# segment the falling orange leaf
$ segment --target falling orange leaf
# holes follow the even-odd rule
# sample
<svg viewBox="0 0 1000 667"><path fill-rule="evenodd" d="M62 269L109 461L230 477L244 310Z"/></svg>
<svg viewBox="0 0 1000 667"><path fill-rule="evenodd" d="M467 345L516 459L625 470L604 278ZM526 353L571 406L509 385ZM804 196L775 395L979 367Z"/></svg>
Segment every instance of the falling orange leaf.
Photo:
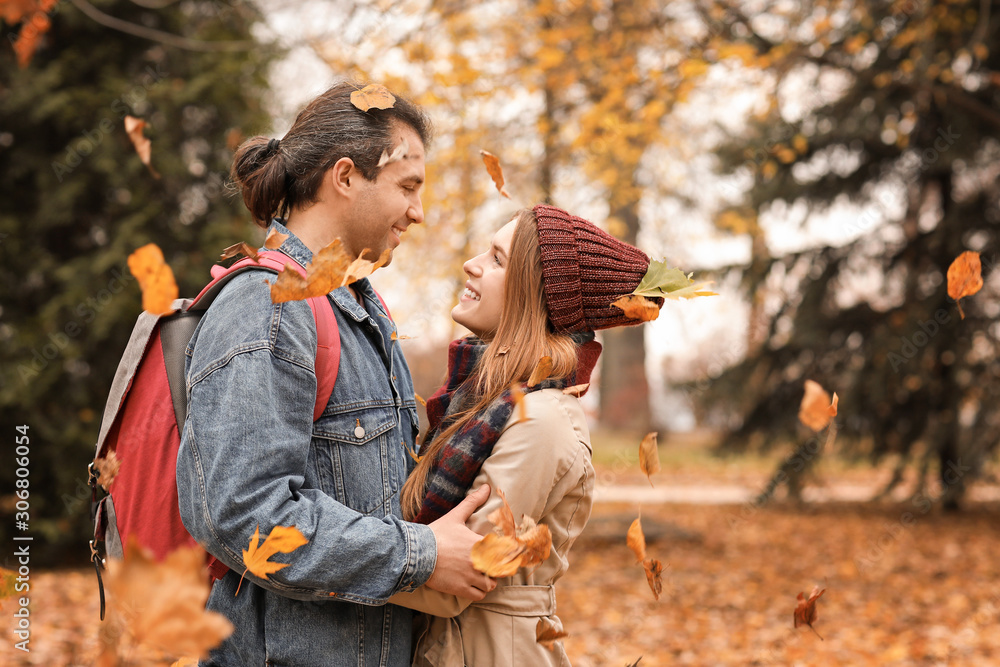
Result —
<svg viewBox="0 0 1000 667"><path fill-rule="evenodd" d="M954 260L947 271L948 295L956 301L961 318L964 319L964 314L960 300L965 297L974 295L984 286L981 274L981 262L979 252L965 251Z"/></svg>
<svg viewBox="0 0 1000 667"><path fill-rule="evenodd" d="M837 414L839 398L835 392L831 401L829 393L825 391L819 383L806 379L804 395L800 406L799 417L800 421L808 427L817 432L826 427Z"/></svg>
<svg viewBox="0 0 1000 667"><path fill-rule="evenodd" d="M498 158L494 155L484 150L480 150L481 155L487 170L500 194L510 200L510 196L506 191L504 187L505 182L501 166Z"/></svg>
<svg viewBox="0 0 1000 667"><path fill-rule="evenodd" d="M651 432L646 435L640 443L639 456L640 469L646 474L648 480L652 487L651 475L657 473L661 470L658 452L657 437L657 432Z"/></svg>
<svg viewBox="0 0 1000 667"><path fill-rule="evenodd" d="M518 411L518 419L516 423L520 423L528 420L527 407L524 398L524 392L519 383L516 382L511 384L510 388L511 398Z"/></svg>
<svg viewBox="0 0 1000 667"><path fill-rule="evenodd" d="M295 526L275 526L263 543L259 545L259 525L250 540L248 550L243 550L243 560L247 571L263 579L267 579L268 575L287 567L290 563L281 563L270 561L270 557L279 552L288 553L309 542Z"/></svg>
<svg viewBox="0 0 1000 667"><path fill-rule="evenodd" d="M241 241L226 248L220 255L220 261L224 261L231 258L243 255L259 262L259 255L256 249L245 242Z"/></svg>
<svg viewBox="0 0 1000 667"><path fill-rule="evenodd" d="M147 126L146 122L127 114L124 119L124 123L125 129L142 163L146 165L150 172L158 180L160 176L151 165L151 141L143 135L143 129Z"/></svg>
<svg viewBox="0 0 1000 667"><path fill-rule="evenodd" d="M173 312L171 305L174 300L178 298L179 292L171 269L165 262L162 252L156 244L151 243L139 248L128 257L128 264L130 271L137 280L141 289L143 298L143 309L154 315L166 315Z"/></svg>
<svg viewBox="0 0 1000 667"><path fill-rule="evenodd" d="M800 592L797 597L798 602L794 614L794 628L807 624L822 641L823 639L815 629L812 624L817 619L816 603L818 599L825 591L825 589L820 590L818 586L814 586L812 593L806 598L804 592Z"/></svg>
<svg viewBox="0 0 1000 667"><path fill-rule="evenodd" d="M407 340L412 338L411 336L403 334L399 334L395 331L393 331L390 336L391 340Z"/></svg>
<svg viewBox="0 0 1000 667"><path fill-rule="evenodd" d="M391 154L387 150L383 150L382 154L377 165L378 169L382 167L405 158L409 150L409 145L407 139L403 138L400 144L393 150Z"/></svg>
<svg viewBox="0 0 1000 667"><path fill-rule="evenodd" d="M348 266L343 279L342 285L348 285L369 276L376 270L384 266L390 261L392 254L392 249L386 248L380 256L374 261L370 261L363 258L370 250L366 249Z"/></svg>
<svg viewBox="0 0 1000 667"><path fill-rule="evenodd" d="M271 297L273 304L325 295L342 286L348 269L353 263L344 249L339 237L318 252L306 268L305 278L297 271L287 266L278 276L276 281L271 286Z"/></svg>
<svg viewBox="0 0 1000 667"><path fill-rule="evenodd" d="M589 387L590 383L581 384L567 387L562 390L564 394L580 397L585 394Z"/></svg>
<svg viewBox="0 0 1000 667"><path fill-rule="evenodd" d="M416 401L420 403L422 406L426 407L427 403L425 399L418 394L415 393L414 396Z"/></svg>
<svg viewBox="0 0 1000 667"><path fill-rule="evenodd" d="M289 235L278 232L276 228L272 228L269 232L264 243L265 248L272 250L277 250L289 237Z"/></svg>
<svg viewBox="0 0 1000 667"><path fill-rule="evenodd" d="M551 621L546 618L540 618L536 625L536 641L550 651L554 650L555 646L555 642L568 636L568 633L557 629L555 625Z"/></svg>
<svg viewBox="0 0 1000 667"><path fill-rule="evenodd" d="M545 525L536 524L532 517L522 516L521 524L515 527L512 512L502 492L498 487L497 491L503 505L489 514L489 518L496 526L495 530L473 545L471 555L474 568L490 576L497 578L511 576L522 567L533 567L547 559L551 552L552 537L549 528Z"/></svg>
<svg viewBox="0 0 1000 667"><path fill-rule="evenodd" d="M364 112L372 108L383 109L393 108L396 99L388 89L382 84L373 83L353 92L350 99L354 106Z"/></svg>
<svg viewBox="0 0 1000 667"><path fill-rule="evenodd" d="M534 387L551 375L553 363L551 356L542 356L538 361L529 378L527 384L528 387Z"/></svg>
<svg viewBox="0 0 1000 667"><path fill-rule="evenodd" d="M660 311L660 306L654 301L644 296L631 294L616 299L611 305L616 307L623 311L626 317L644 322L657 319Z"/></svg>
<svg viewBox="0 0 1000 667"><path fill-rule="evenodd" d="M662 576L663 566L660 560L648 558L641 561L646 574L647 580L655 600L659 600L660 595L662 592Z"/></svg>
<svg viewBox="0 0 1000 667"><path fill-rule="evenodd" d="M423 456L417 455L414 450L406 445L405 440L400 444L402 444L407 453L415 462L419 463Z"/></svg>
<svg viewBox="0 0 1000 667"><path fill-rule="evenodd" d="M106 457L94 459L94 468L99 472L98 482L105 490L110 492L110 487L120 470L121 462L118 458L116 451L110 451Z"/></svg>
<svg viewBox="0 0 1000 667"><path fill-rule="evenodd" d="M646 559L646 543L644 534L641 525L641 516L633 521L627 533L627 545L632 550L636 557L636 563L639 563Z"/></svg>
<svg viewBox="0 0 1000 667"><path fill-rule="evenodd" d="M108 594L108 617L98 630L102 653L97 664L125 664L121 657L135 658L136 645L172 656L183 655L207 657L208 652L233 632L234 627L223 615L204 608L211 587L204 573L204 551L195 547L181 547L168 554L163 561L157 562L152 554L140 548L134 537L127 542L125 560L109 559L105 583ZM167 661L157 661L142 664L162 664Z"/></svg>

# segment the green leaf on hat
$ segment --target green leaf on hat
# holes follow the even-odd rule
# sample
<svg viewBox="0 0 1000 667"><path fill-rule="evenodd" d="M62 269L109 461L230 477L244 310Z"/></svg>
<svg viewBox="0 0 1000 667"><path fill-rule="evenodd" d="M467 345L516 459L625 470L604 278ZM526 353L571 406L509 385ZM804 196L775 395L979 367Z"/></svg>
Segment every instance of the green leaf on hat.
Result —
<svg viewBox="0 0 1000 667"><path fill-rule="evenodd" d="M690 299L695 297L717 295L715 292L707 291L702 289L712 283L706 282L696 284L689 274L685 275L679 268L669 268L666 261L651 260L646 273L632 294L649 297L660 297L678 300L682 298Z"/></svg>

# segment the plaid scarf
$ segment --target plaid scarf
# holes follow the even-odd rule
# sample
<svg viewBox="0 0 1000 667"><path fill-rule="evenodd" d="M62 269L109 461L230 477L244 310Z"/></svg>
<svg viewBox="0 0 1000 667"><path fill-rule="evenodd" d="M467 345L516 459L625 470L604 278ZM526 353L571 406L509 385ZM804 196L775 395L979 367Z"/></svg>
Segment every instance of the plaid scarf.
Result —
<svg viewBox="0 0 1000 667"><path fill-rule="evenodd" d="M515 407L511 392L509 388L485 408L476 414L445 444L428 472L424 501L414 522L427 524L441 517L462 501L499 438ZM468 337L451 342L449 349L447 382L426 402L430 428L423 442L428 443L455 421L456 414L476 403L473 373L487 346L482 340L476 337ZM592 332L572 335L577 347L578 364L576 371L567 378L545 380L530 389L522 382L522 390L527 393L551 387L560 388L587 383L602 349Z"/></svg>

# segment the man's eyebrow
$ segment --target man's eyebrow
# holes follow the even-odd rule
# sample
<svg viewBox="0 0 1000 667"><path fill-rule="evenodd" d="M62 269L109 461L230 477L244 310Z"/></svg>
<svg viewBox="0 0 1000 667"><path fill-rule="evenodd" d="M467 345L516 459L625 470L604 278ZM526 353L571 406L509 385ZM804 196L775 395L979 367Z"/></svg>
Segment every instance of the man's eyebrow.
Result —
<svg viewBox="0 0 1000 667"><path fill-rule="evenodd" d="M410 174L404 176L399 180L404 181L409 181L414 183L420 185L424 183L424 177L418 174Z"/></svg>

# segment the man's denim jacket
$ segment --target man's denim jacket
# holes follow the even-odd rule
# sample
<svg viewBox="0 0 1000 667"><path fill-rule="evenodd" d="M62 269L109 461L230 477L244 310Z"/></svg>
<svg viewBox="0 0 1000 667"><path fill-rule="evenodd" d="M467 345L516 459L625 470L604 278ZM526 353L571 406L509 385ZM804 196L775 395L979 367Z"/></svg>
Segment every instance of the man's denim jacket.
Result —
<svg viewBox="0 0 1000 667"><path fill-rule="evenodd" d="M237 631L211 655L211 664L228 666L269 665L409 665L411 611L384 603L394 592L414 590L428 580L436 564L436 541L429 527L402 521L398 494L413 464L406 448L414 450L417 421L411 376L397 341L391 340L395 328L366 278L352 285L364 301L363 309L345 287L330 293L342 340L339 371L330 401L319 420L312 422L317 384L314 369L317 341L314 317L304 300L272 305L268 284L276 277L260 270L233 277L201 320L188 347L186 365L189 410L177 459L177 482L181 517L193 536L232 570L214 585L206 607L230 618ZM247 572L238 595L235 590L246 568L241 557L258 525L262 541L274 526L294 526L310 541L290 553L272 556L273 561L291 564L263 580ZM305 266L312 252L292 234L279 249ZM271 223L279 233L291 234L281 223Z"/></svg>

